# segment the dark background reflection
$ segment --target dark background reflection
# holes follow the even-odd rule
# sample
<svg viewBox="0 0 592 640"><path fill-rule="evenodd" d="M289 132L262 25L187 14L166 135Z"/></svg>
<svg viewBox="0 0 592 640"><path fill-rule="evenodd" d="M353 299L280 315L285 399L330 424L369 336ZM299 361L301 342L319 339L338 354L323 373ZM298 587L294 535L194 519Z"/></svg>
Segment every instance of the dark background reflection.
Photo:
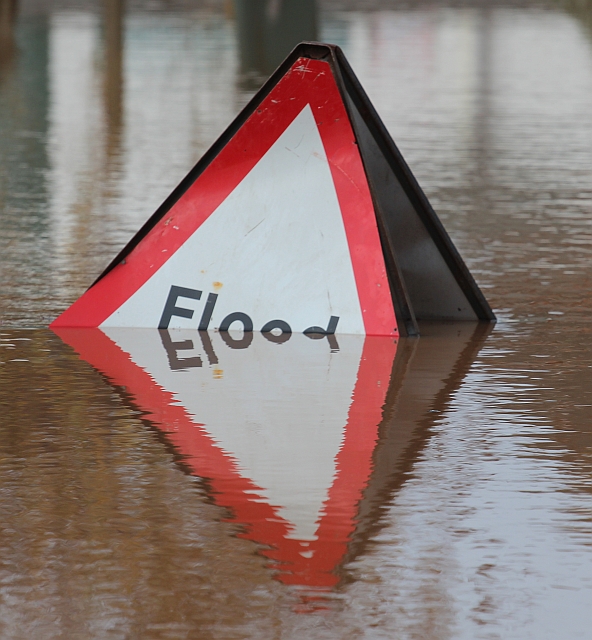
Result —
<svg viewBox="0 0 592 640"><path fill-rule="evenodd" d="M247 89L257 88L277 67L296 44L302 41L316 41L318 37L316 0L234 0L242 81L242 86Z"/></svg>

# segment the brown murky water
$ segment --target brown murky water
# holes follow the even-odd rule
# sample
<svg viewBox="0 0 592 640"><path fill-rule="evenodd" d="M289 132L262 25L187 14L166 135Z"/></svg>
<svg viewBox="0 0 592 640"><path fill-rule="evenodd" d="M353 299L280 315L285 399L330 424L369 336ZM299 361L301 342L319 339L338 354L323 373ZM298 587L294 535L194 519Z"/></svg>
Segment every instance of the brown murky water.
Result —
<svg viewBox="0 0 592 640"><path fill-rule="evenodd" d="M592 552L592 6L587 2L436 4L384 2L131 2L124 11L116 0L104 4L24 2L13 25L6 0L0 2L0 637L8 639L93 638L432 638L591 638ZM470 326L426 327L422 339L393 342L342 338L337 345L296 336L278 346L256 335L247 349L233 349L219 337L178 332L112 332L105 342L66 332L60 338L44 327L78 296L219 134L294 40L314 38L337 43L344 51L499 317L490 333Z"/></svg>

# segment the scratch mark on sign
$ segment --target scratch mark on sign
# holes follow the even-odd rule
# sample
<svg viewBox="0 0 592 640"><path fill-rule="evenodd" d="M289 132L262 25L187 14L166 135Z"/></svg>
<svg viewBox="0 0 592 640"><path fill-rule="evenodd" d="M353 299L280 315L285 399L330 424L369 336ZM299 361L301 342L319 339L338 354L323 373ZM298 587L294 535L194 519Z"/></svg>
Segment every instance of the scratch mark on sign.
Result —
<svg viewBox="0 0 592 640"><path fill-rule="evenodd" d="M248 235L258 227L265 219L264 217L263 219L248 231L247 232L245 235L245 237Z"/></svg>

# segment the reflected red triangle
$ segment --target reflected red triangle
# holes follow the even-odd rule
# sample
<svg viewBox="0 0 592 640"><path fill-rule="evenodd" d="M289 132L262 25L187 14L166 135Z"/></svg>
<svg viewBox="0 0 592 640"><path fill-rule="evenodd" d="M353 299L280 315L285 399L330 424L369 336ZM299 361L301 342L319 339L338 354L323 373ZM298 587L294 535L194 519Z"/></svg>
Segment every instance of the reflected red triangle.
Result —
<svg viewBox="0 0 592 640"><path fill-rule="evenodd" d="M62 329L55 332L113 384L124 388L133 398L134 403L146 412L148 418L184 456L184 463L195 475L207 478L216 504L232 510L232 520L245 526L243 537L266 546L262 553L269 558L280 582L323 590L335 586L339 581L337 570L347 551L349 541L356 527L359 505L372 471L372 458L397 345L396 341L366 337L364 344L342 444L336 458L336 473L320 518L315 540L303 547L301 541L289 537L291 525L261 495L261 489L241 473L232 457L213 441L205 425L197 423L178 402L174 395L157 385L147 372L135 364L127 354L100 330Z"/></svg>

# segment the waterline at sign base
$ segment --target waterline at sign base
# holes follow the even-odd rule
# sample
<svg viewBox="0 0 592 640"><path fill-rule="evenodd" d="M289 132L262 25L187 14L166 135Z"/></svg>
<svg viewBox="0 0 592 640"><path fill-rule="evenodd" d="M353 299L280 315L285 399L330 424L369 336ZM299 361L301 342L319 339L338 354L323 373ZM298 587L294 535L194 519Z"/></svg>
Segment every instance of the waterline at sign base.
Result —
<svg viewBox="0 0 592 640"><path fill-rule="evenodd" d="M295 333L304 333L312 338L343 334L390 336L418 335L417 320L496 320L490 308L338 47L314 43L300 43L206 154L81 298L52 323L52 328L74 327L187 329L260 332L278 342Z"/></svg>

